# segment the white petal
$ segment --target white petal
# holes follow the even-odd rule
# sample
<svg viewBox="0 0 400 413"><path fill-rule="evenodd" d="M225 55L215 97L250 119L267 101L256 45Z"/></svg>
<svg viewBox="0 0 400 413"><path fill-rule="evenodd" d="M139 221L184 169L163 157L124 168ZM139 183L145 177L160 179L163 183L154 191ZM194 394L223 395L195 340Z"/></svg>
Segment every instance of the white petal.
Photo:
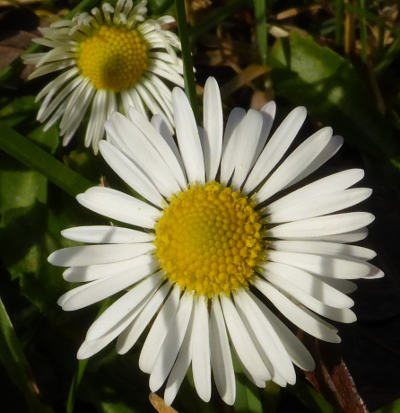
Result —
<svg viewBox="0 0 400 413"><path fill-rule="evenodd" d="M152 369L150 377L149 384L151 391L157 391L162 385L166 379L172 368L180 349L185 336L192 312L193 302L193 297L188 294L184 294L180 300L179 307L165 339Z"/></svg>
<svg viewBox="0 0 400 413"><path fill-rule="evenodd" d="M162 276L160 273L156 273L135 285L130 291L126 293L105 310L93 323L87 332L86 339L91 340L99 338L104 335L118 323L125 315L129 313L142 303L152 291L158 288L162 281Z"/></svg>
<svg viewBox="0 0 400 413"><path fill-rule="evenodd" d="M119 335L137 316L140 311L140 307L129 314L125 316L122 322L117 325L108 333L100 338L96 340L85 340L80 347L77 354L77 358L80 360L88 358L95 354L101 350Z"/></svg>
<svg viewBox="0 0 400 413"><path fill-rule="evenodd" d="M347 280L323 277L316 276L314 277L320 280L336 289L345 294L350 294L355 291L356 291L358 287L356 283Z"/></svg>
<svg viewBox="0 0 400 413"><path fill-rule="evenodd" d="M335 242L340 243L356 242L360 241L364 239L368 236L368 228L364 227L358 230L342 233L329 235L321 237L318 237L317 239L321 241ZM310 239L314 240L317 238L310 238Z"/></svg>
<svg viewBox="0 0 400 413"><path fill-rule="evenodd" d="M147 253L155 248L152 243L131 243L129 244L109 244L89 245L66 248L55 251L48 257L48 262L57 266L82 266L98 264L104 264L127 260Z"/></svg>
<svg viewBox="0 0 400 413"><path fill-rule="evenodd" d="M154 235L147 233L127 228L113 226L100 225L96 226L82 226L70 228L61 231L62 236L73 241L91 243L127 243L150 242L154 241Z"/></svg>
<svg viewBox="0 0 400 413"><path fill-rule="evenodd" d="M235 307L231 299L222 295L220 298L226 325L234 348L238 358L243 365L248 374L253 378L256 383L264 382L272 378L256 348L248 332Z"/></svg>
<svg viewBox="0 0 400 413"><path fill-rule="evenodd" d="M305 309L300 307L294 303L270 284L258 278L254 282L254 286L267 297L266 298L271 301L280 312L293 323L306 332L315 337L328 342L336 343L340 342L340 337L336 334L337 329L325 322L324 322L315 315Z"/></svg>
<svg viewBox="0 0 400 413"><path fill-rule="evenodd" d="M119 354L125 354L131 349L150 322L154 315L159 309L165 298L171 289L170 283L165 283L162 287L157 290L146 305L138 317L119 337L116 345L116 349Z"/></svg>
<svg viewBox="0 0 400 413"><path fill-rule="evenodd" d="M305 201L310 197L318 195L320 196L344 190L350 187L363 178L365 172L361 169L350 169L327 176L311 183L292 192L268 205L268 210L271 214L291 206L294 202L298 203L299 202Z"/></svg>
<svg viewBox="0 0 400 413"><path fill-rule="evenodd" d="M157 131L149 121L141 114L133 108L131 108L128 113L129 117L141 131L146 138L153 146L169 167L175 178L182 188L186 186L187 183L184 174L180 165L176 157L170 147L166 141Z"/></svg>
<svg viewBox="0 0 400 413"><path fill-rule="evenodd" d="M271 213L268 218L268 223L279 223L304 219L324 215L350 207L359 203L366 199L372 194L372 190L368 188L352 188L344 191L310 197L306 200L302 199L297 202L293 201L290 206L281 209L277 212ZM268 208L266 213L269 213Z"/></svg>
<svg viewBox="0 0 400 413"><path fill-rule="evenodd" d="M64 271L63 276L66 281L75 282L82 282L91 281L105 277L115 274L133 269L137 266L138 257L136 257L129 260L100 265L94 265L73 267L68 269ZM140 257L148 257L147 260L151 260L152 258L150 254L145 254Z"/></svg>
<svg viewBox="0 0 400 413"><path fill-rule="evenodd" d="M353 311L347 308L337 308L325 304L306 293L296 286L288 282L284 279L275 274L269 272L265 272L263 277L281 290L285 292L298 301L316 313L332 320L345 323L351 323L357 320Z"/></svg>
<svg viewBox="0 0 400 413"><path fill-rule="evenodd" d="M52 96L54 96L65 82L79 74L79 69L76 67L74 67L62 73L58 76L52 81L47 84L38 94L35 98L35 102L37 102L46 95L49 94ZM35 55L31 55L29 56L34 56Z"/></svg>
<svg viewBox="0 0 400 413"><path fill-rule="evenodd" d="M152 116L151 122L153 126L162 137L163 137L170 147L178 161L183 171L185 170L181 155L173 137L166 122L164 117L160 114L156 114Z"/></svg>
<svg viewBox="0 0 400 413"><path fill-rule="evenodd" d="M71 291L71 293L65 300L63 296L61 296L58 302L65 311L73 311L88 306L114 294L122 290L139 281L154 271L156 267L156 263L148 257L139 257L138 260L137 267L133 270L116 274L100 279L79 287Z"/></svg>
<svg viewBox="0 0 400 413"><path fill-rule="evenodd" d="M85 207L97 213L116 220L130 224L147 228L154 228L155 221L160 215L160 211L148 204L124 193L110 188L100 187L93 187L76 197L78 202Z"/></svg>
<svg viewBox="0 0 400 413"><path fill-rule="evenodd" d="M185 167L189 182L192 183L196 182L205 183L205 178L204 159L197 127L193 112L185 94L180 88L174 88L172 95L172 99L176 129L177 139L179 147Z"/></svg>
<svg viewBox="0 0 400 413"><path fill-rule="evenodd" d="M287 186L291 186L300 181L309 175L320 167L336 154L343 144L343 137L335 135L331 139L327 145L315 159L302 172L298 174L296 178L290 182Z"/></svg>
<svg viewBox="0 0 400 413"><path fill-rule="evenodd" d="M268 142L255 164L244 186L243 191L248 194L251 191L267 176L280 160L287 150L301 127L306 117L307 113L305 107L297 107L289 113L276 130Z"/></svg>
<svg viewBox="0 0 400 413"><path fill-rule="evenodd" d="M114 113L109 121L105 122L105 127L108 139L112 144L116 146L127 156L135 162L152 181L153 183L164 196L169 197L171 194L179 191L180 187L173 174L163 157L149 141L137 126L119 113Z"/></svg>
<svg viewBox="0 0 400 413"><path fill-rule="evenodd" d="M161 308L149 332L143 345L139 360L139 366L141 370L147 373L151 373L153 367L167 334L170 329L175 318L179 303L180 288L177 284L172 291L164 305Z"/></svg>
<svg viewBox="0 0 400 413"><path fill-rule="evenodd" d="M68 104L68 95L74 90L81 85L84 80L83 76L78 76L67 83L54 99L52 99L53 95L49 93L49 94L45 99L38 112L37 118L40 122L44 122L55 110L61 103Z"/></svg>
<svg viewBox="0 0 400 413"><path fill-rule="evenodd" d="M296 378L294 369L288 354L287 353L275 331L267 319L251 297L244 290L234 294L235 303L242 315L242 318L246 319L250 327L253 331L254 336L262 350L272 365L275 377L275 372L277 369L278 374L282 376L284 380L291 384L295 384Z"/></svg>
<svg viewBox="0 0 400 413"><path fill-rule="evenodd" d="M69 96L67 107L66 105L65 111L60 124L61 133L65 132L69 125L68 124L74 123L83 109L84 107L86 112L86 110L88 103L85 99L89 98L89 96L85 96L87 90L94 92L95 88L90 84L90 80L86 77L83 82L72 92L70 98Z"/></svg>
<svg viewBox="0 0 400 413"><path fill-rule="evenodd" d="M284 240L274 240L269 243L269 248L276 249L276 250L292 252L313 253L324 255L330 255L342 257L352 257L367 260L373 259L376 255L375 251L370 249L354 245L322 241Z"/></svg>
<svg viewBox="0 0 400 413"><path fill-rule="evenodd" d="M300 174L308 167L327 145L332 136L332 128L328 127L325 127L312 135L295 149L283 162L267 180L257 192L255 197L258 202L262 202L269 198L289 185Z"/></svg>
<svg viewBox="0 0 400 413"><path fill-rule="evenodd" d="M111 99L112 94L104 90L100 90L96 92L91 108L90 115L88 124L85 135L84 142L85 146L88 147L92 144L95 152L97 153L98 142L103 138L104 134L104 123L106 119L107 115L107 108Z"/></svg>
<svg viewBox="0 0 400 413"><path fill-rule="evenodd" d="M343 258L321 255L279 251L269 250L268 256L268 260L280 263L287 264L324 277L328 277L344 279L354 279L366 277L372 275L372 265L366 262Z"/></svg>
<svg viewBox="0 0 400 413"><path fill-rule="evenodd" d="M130 160L115 147L107 141L103 141L99 143L100 152L107 163L130 187L149 201L162 208L163 198L157 189L147 176Z"/></svg>
<svg viewBox="0 0 400 413"><path fill-rule="evenodd" d="M223 117L221 97L218 85L214 77L209 77L205 83L203 101L203 124L205 132L205 147L204 156L206 175L206 180L214 180L216 176L220 163L222 148L223 126Z"/></svg>
<svg viewBox="0 0 400 413"><path fill-rule="evenodd" d="M249 292L249 294L259 307L264 314L268 319L280 338L285 347L285 348L292 360L297 366L306 371L312 371L315 367L315 363L311 355L307 349L303 344L288 327L259 300L256 296Z"/></svg>
<svg viewBox="0 0 400 413"><path fill-rule="evenodd" d="M268 230L268 236L275 238L288 238L321 237L353 231L369 225L375 218L372 214L365 212L351 212L349 213L338 214L311 218L292 222L278 225Z"/></svg>
<svg viewBox="0 0 400 413"><path fill-rule="evenodd" d="M272 127L276 112L276 105L274 101L270 101L262 107L260 112L263 118L263 124L260 136L252 166L254 165L262 151L269 136Z"/></svg>
<svg viewBox="0 0 400 413"><path fill-rule="evenodd" d="M335 289L325 282L301 269L288 265L270 261L263 268L262 274L271 273L280 278L286 283L294 285L305 293L312 296L322 302L333 307L344 308L349 308L354 305L354 301L349 297Z"/></svg>
<svg viewBox="0 0 400 413"><path fill-rule="evenodd" d="M223 144L221 164L220 178L220 182L227 183L231 177L235 167L235 163L237 155L237 148L239 136L239 130L240 124L246 115L246 113L244 109L236 107L230 113L225 129L223 140Z"/></svg>
<svg viewBox="0 0 400 413"><path fill-rule="evenodd" d="M170 406L175 398L180 387L187 372L191 362L192 358L192 345L193 337L192 333L193 327L193 311L192 313L182 345L176 361L172 369L167 381L164 394L164 400L166 405Z"/></svg>
<svg viewBox="0 0 400 413"><path fill-rule="evenodd" d="M29 75L28 79L31 80L49 73L64 69L75 64L74 59L66 59L62 61L53 62L48 64L46 64L38 68L33 72Z"/></svg>
<svg viewBox="0 0 400 413"><path fill-rule="evenodd" d="M99 351L107 345L126 329L129 324L131 324L142 310L145 303L142 303L129 313L116 325L105 335L95 340L89 340L85 339L78 351L77 356L78 359L85 359L90 357Z"/></svg>
<svg viewBox="0 0 400 413"><path fill-rule="evenodd" d="M209 322L207 306L207 300L203 295L194 302L194 312L192 344L192 364L193 378L196 390L199 396L203 401L208 402L211 396L211 377L210 354L209 329Z"/></svg>
<svg viewBox="0 0 400 413"><path fill-rule="evenodd" d="M263 117L260 112L250 109L241 123L238 132L237 144L235 149L236 155L234 175L233 176L231 185L236 188L240 188L246 177L247 176L255 158L258 145L260 140L263 123Z"/></svg>
<svg viewBox="0 0 400 413"><path fill-rule="evenodd" d="M218 298L214 298L211 305L210 326L210 338L211 362L214 379L219 394L226 404L231 405L235 402L236 390L236 385L234 372L231 352L222 312Z"/></svg>

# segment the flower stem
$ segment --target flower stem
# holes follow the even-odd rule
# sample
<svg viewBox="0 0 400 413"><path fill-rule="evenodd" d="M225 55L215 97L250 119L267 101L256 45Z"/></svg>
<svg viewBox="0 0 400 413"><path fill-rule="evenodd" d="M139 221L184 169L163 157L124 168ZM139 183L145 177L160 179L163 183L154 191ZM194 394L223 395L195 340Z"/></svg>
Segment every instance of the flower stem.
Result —
<svg viewBox="0 0 400 413"><path fill-rule="evenodd" d="M175 2L177 13L177 18L180 41L181 41L183 66L184 75L185 89L186 94L189 100L196 118L197 120L199 114L195 78L194 79L193 61L191 51L191 46L189 38L189 30L186 18L185 0L175 0Z"/></svg>

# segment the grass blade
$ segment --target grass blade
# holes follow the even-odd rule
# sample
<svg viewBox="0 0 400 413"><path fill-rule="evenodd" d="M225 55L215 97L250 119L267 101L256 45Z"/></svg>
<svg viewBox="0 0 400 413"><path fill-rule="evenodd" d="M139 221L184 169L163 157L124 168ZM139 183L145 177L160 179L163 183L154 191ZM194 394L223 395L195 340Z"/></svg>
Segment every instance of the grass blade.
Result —
<svg viewBox="0 0 400 413"><path fill-rule="evenodd" d="M268 49L267 40L267 30L266 7L266 0L253 0L254 11L256 27L257 41L260 58L261 65L267 65L268 52L267 47Z"/></svg>
<svg viewBox="0 0 400 413"><path fill-rule="evenodd" d="M175 3L176 7L179 36L181 42L185 89L186 94L189 100L196 118L198 119L199 114L195 80L193 66L193 61L189 36L189 30L187 22L185 4L184 0L176 0Z"/></svg>
<svg viewBox="0 0 400 413"><path fill-rule="evenodd" d="M39 390L32 376L30 367L6 310L6 309L0 297L0 361L4 366L10 378L24 395L29 409L33 413L49 413L53 412L52 408L41 401L39 397Z"/></svg>

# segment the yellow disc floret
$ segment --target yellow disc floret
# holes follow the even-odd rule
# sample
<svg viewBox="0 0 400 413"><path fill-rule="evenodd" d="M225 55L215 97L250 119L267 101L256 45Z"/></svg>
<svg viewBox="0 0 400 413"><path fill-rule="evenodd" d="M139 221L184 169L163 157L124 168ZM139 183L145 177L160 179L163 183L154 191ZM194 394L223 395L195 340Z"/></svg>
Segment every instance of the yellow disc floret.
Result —
<svg viewBox="0 0 400 413"><path fill-rule="evenodd" d="M80 43L77 59L77 65L84 76L89 78L98 90L109 90L117 92L130 87L133 84L139 79L146 68L148 59L147 52L147 47L139 33L135 30L130 30L120 27L102 26L89 37Z"/></svg>
<svg viewBox="0 0 400 413"><path fill-rule="evenodd" d="M229 188L213 181L203 186L195 185L184 191L172 196L169 206L165 208L163 214L156 225L156 255L164 272L170 281L178 283L182 289L194 292L198 295L205 295L209 297L223 293L227 295L238 288L247 286L262 258L263 250L261 215L254 209L252 202L238 191L234 192Z"/></svg>

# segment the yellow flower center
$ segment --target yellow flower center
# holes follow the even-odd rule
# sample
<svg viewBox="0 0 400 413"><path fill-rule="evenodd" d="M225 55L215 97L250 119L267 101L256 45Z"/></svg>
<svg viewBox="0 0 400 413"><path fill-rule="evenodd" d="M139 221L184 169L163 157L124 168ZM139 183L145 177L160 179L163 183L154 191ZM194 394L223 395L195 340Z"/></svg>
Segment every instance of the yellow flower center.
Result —
<svg viewBox="0 0 400 413"><path fill-rule="evenodd" d="M180 288L210 297L223 293L227 295L238 288L247 286L262 258L263 248L261 215L254 209L253 204L248 198L241 195L239 191L234 192L218 183L213 181L203 186L192 186L187 190L172 196L169 206L165 208L162 216L156 224L156 255L168 279L179 284Z"/></svg>
<svg viewBox="0 0 400 413"><path fill-rule="evenodd" d="M140 35L136 30L128 30L124 28L118 27L101 26L94 34L80 43L79 53L77 59L77 65L82 72L83 76L88 77L98 90L111 90L117 92L130 87L133 84L140 78L147 65L148 58L146 45Z"/></svg>

